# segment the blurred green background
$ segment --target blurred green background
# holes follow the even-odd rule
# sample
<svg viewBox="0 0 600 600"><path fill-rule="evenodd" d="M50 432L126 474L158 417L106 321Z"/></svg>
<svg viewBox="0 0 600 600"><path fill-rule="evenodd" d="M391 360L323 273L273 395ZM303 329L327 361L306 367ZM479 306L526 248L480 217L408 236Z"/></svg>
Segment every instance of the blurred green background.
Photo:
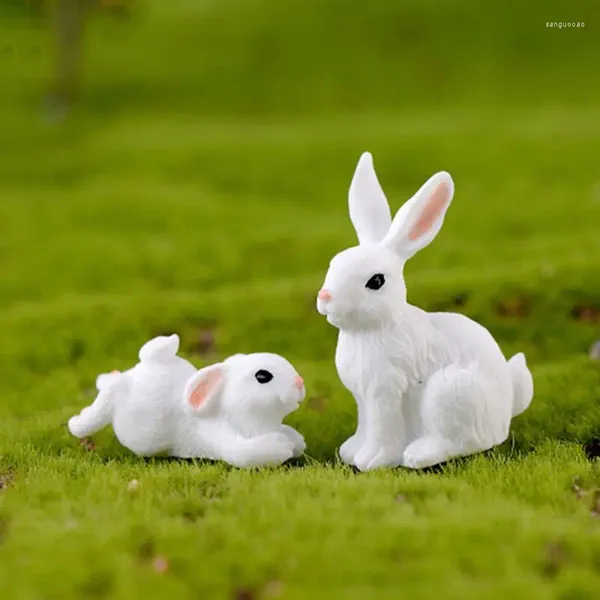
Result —
<svg viewBox="0 0 600 600"><path fill-rule="evenodd" d="M599 582L600 545L591 528L592 496L600 481L595 455L600 434L600 372L588 352L600 335L600 77L600 12L597 0L479 3L474 1L188 0L90 1L80 22L75 1L0 1L0 392L0 590L9 598L166 597L258 597L397 598L400 589L417 598L593 598ZM462 311L489 327L507 355L525 350L534 373L537 394L531 409L515 421L510 440L494 452L431 474L395 472L358 476L337 464L334 453L356 424L353 400L339 384L333 363L336 333L315 311L314 300L331 256L356 241L346 209L348 185L360 153L371 150L382 186L395 210L434 172L448 169L456 183L455 199L438 239L406 266L409 300L425 308ZM201 365L234 353L266 350L285 354L307 379L308 400L290 420L307 438L308 456L294 468L245 474L218 466L140 461L121 448L107 431L83 447L59 425L88 403L96 373L131 365L141 344L155 334L179 332L184 355ZM131 478L139 479L145 492L134 502L125 491ZM589 490L576 496L571 489L574 476L581 476ZM172 565L165 576L152 567L155 555Z"/></svg>
<svg viewBox="0 0 600 600"><path fill-rule="evenodd" d="M60 302L63 296L95 294L184 290L205 297L212 290L248 285L290 287L313 295L331 255L354 241L345 206L347 189L358 155L369 149L394 210L432 173L444 168L454 175L458 194L442 236L408 266L430 282L489 277L501 288L515 272L555 274L550 293L569 286L554 272L597 260L600 183L596 151L600 127L598 78L594 76L598 46L598 27L594 2L480 4L476 2L377 2L236 0L155 2L89 1L79 46L68 11L78 0L25 2L4 0L3 6L0 113L5 151L0 166L2 243L0 297L9 309L27 301ZM80 85L65 83L65 54L80 54ZM574 28L546 27L549 22L583 24ZM67 88L66 101L57 101L57 85ZM69 105L70 88L78 91Z"/></svg>
<svg viewBox="0 0 600 600"><path fill-rule="evenodd" d="M437 108L487 106L594 106L597 99L593 71L597 49L597 5L593 0L519 2L509 1L484 5L474 0L455 0L450 2L381 0L370 3L336 0L289 0L284 3L273 0L174 1L168 3L150 0L80 0L93 8L87 33L85 67L85 113L106 116L143 110L182 111L198 115L251 116L303 114L324 115ZM36 102L52 58L44 15L63 0L3 0L3 45L13 47L12 56L4 55L3 69L12 84L9 96ZM565 29L547 28L547 22L565 23ZM33 41L40 49L39 56L31 56L30 45ZM584 27L566 27L566 23L584 23ZM23 8L28 5L39 8L29 12Z"/></svg>
<svg viewBox="0 0 600 600"><path fill-rule="evenodd" d="M344 204L347 187L359 153L369 149L394 209L435 170L450 169L457 182L457 199L443 236L414 263L468 269L500 259L505 271L519 264L574 260L596 251L599 186L595 149L600 125L598 78L594 76L599 44L595 2L504 2L483 7L477 2L354 2L330 0L287 0L160 1L90 0L81 47L81 83L70 115L50 96L65 69L55 49L80 47L58 26L55 7L77 5L77 0L35 1L3 0L0 113L4 144L0 173L3 243L1 297L9 304L79 290L89 292L137 288L207 290L272 275L272 282L322 272L330 255L353 240ZM547 22L585 24L575 28L548 28Z"/></svg>

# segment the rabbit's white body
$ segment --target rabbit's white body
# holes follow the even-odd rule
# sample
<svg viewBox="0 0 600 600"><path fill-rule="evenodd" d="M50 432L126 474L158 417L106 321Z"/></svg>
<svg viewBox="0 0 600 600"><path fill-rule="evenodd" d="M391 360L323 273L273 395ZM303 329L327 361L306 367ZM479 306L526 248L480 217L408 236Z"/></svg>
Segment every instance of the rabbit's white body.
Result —
<svg viewBox="0 0 600 600"><path fill-rule="evenodd" d="M155 338L141 348L139 364L125 372L100 375L97 381L99 393L94 403L69 421L69 429L76 437L87 437L111 423L119 443L141 456L163 454L184 458L222 459L238 467L279 464L304 452L304 439L295 430L281 423L283 417L296 408L304 396L304 389L293 385L295 373L287 361L275 355L237 355L220 364L198 371L192 364L176 355L179 343L177 336ZM271 394L264 406L253 407L249 381L232 382L233 378L266 364L275 364L281 378L290 378L293 398L281 402ZM197 386L202 388L202 405L193 406L190 400Z"/></svg>
<svg viewBox="0 0 600 600"><path fill-rule="evenodd" d="M423 245L431 241L441 226L440 217L431 220L433 234L418 221L429 207L418 205L427 200L426 187L434 178L400 210L394 222L398 231L391 231L391 218L381 202L386 200L378 186L369 155L363 155L351 191L351 214L362 245L340 253L332 262L318 301L319 311L340 330L336 354L336 365L341 381L355 397L358 409L358 431L339 449L342 460L363 470L387 466L425 467L443 462L449 458L489 449L507 439L511 418L527 409L533 394L533 382L522 353L507 362L494 338L484 327L462 315L451 313L428 313L407 303L402 272L404 261L418 249L419 240L409 236L412 227L420 227L428 238ZM374 271L386 283L369 290L362 289ZM376 214L370 213L357 196L357 187L373 204ZM442 183L452 190L448 174L442 174ZM404 242L409 239L416 242L409 248ZM402 238L400 226L406 228ZM451 199L445 198L446 208Z"/></svg>
<svg viewBox="0 0 600 600"><path fill-rule="evenodd" d="M185 448L190 446L190 435L194 417L185 410L185 404L181 401L187 380L197 371L192 364L176 356L175 360L153 363L141 362L121 375L115 375L113 380L100 394L106 393L109 398L107 405L112 408L112 423L115 434L120 443L138 455L144 456L165 453L181 457L185 455ZM197 437L196 450L202 450L202 435ZM124 383L124 378L129 379Z"/></svg>
<svg viewBox="0 0 600 600"><path fill-rule="evenodd" d="M339 450L343 460L365 470L379 466L403 466L417 468L442 462L449 457L485 450L504 441L508 435L511 418L521 411L519 388L522 379L526 381L528 373L520 357L507 362L495 341L486 329L463 315L448 313L427 313L411 305L396 323L389 325L383 338L379 333L340 332L336 355L336 365L341 381L355 397L359 414L358 432Z"/></svg>

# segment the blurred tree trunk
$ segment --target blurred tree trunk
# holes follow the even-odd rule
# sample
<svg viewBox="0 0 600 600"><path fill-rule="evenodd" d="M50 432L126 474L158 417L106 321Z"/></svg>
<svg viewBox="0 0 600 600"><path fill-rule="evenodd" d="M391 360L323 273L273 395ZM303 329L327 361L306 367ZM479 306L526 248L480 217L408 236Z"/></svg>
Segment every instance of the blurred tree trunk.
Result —
<svg viewBox="0 0 600 600"><path fill-rule="evenodd" d="M94 0L55 0L53 14L53 24L55 32L56 54L55 73L50 96L52 116L56 119L61 120L67 117L80 95L82 72L85 21L90 8L94 4Z"/></svg>

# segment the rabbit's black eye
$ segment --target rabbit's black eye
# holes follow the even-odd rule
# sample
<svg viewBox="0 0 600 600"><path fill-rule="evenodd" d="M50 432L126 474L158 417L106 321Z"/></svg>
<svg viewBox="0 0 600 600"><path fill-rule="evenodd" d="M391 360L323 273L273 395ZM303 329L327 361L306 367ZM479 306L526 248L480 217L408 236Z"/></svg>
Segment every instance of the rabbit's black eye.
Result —
<svg viewBox="0 0 600 600"><path fill-rule="evenodd" d="M365 285L366 288L373 290L379 290L385 283L385 278L383 274L379 273L374 275L369 279Z"/></svg>
<svg viewBox="0 0 600 600"><path fill-rule="evenodd" d="M273 379L273 375L269 371L261 369L255 373L255 377L258 382L262 384L265 384L269 382Z"/></svg>

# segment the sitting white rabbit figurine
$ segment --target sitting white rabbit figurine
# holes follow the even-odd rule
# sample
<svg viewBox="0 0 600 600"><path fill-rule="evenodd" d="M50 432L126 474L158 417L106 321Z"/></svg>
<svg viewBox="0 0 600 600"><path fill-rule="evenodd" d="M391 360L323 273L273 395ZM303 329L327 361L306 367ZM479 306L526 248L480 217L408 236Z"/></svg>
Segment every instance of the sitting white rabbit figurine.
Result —
<svg viewBox="0 0 600 600"><path fill-rule="evenodd" d="M403 270L405 262L434 239L441 227L454 193L453 179L446 171L435 174L400 209L392 222L390 209L375 172L371 155L364 152L359 161L349 191L350 217L359 239L359 245L343 251L333 258L317 300L317 308L339 332L335 363L341 381L355 397L358 409L357 432L340 447L341 460L362 470L403 465L410 468L422 468L443 462L450 458L486 450L507 440L511 419L529 407L533 394L533 380L522 352L507 361L490 333L479 324L458 313L428 313L407 303Z"/></svg>
<svg viewBox="0 0 600 600"><path fill-rule="evenodd" d="M147 456L166 453L174 457L220 459L238 467L280 464L292 457L301 455L305 448L304 438L292 428L282 424L282 419L296 409L305 396L303 380L287 360L275 354L234 355L223 362L199 370L177 355L179 340L178 335L156 337L140 348L138 365L123 373L115 372L99 376L96 383L99 393L93 404L69 420L68 426L72 434L80 438L91 435L111 423L120 443L138 455Z"/></svg>

